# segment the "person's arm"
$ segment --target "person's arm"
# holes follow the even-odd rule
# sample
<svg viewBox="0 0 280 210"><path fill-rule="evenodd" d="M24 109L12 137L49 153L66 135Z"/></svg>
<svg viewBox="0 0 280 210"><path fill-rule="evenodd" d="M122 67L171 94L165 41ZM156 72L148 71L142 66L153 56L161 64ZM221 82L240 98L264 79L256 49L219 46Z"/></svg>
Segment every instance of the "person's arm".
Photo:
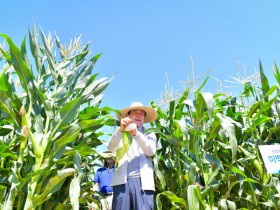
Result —
<svg viewBox="0 0 280 210"><path fill-rule="evenodd" d="M153 156L156 152L156 135L154 133L150 133L145 136L145 135L140 132L137 132L136 136L135 134L135 140L143 151L145 155L149 156Z"/></svg>
<svg viewBox="0 0 280 210"><path fill-rule="evenodd" d="M95 191L99 191L99 184L96 182L94 182L92 190Z"/></svg>
<svg viewBox="0 0 280 210"><path fill-rule="evenodd" d="M98 181L99 183L99 171L97 170L94 176L93 181L94 185L93 183L93 191L99 191L99 186Z"/></svg>
<svg viewBox="0 0 280 210"><path fill-rule="evenodd" d="M110 140L108 145L107 148L110 152L113 152L117 150L121 141L123 133L119 131L121 130L117 129L116 130L114 134Z"/></svg>
<svg viewBox="0 0 280 210"><path fill-rule="evenodd" d="M117 150L121 141L124 129L125 129L125 126L129 125L131 123L131 119L128 117L124 117L126 118L121 119L120 123L120 127L117 129L116 130L113 136L110 140L107 148L110 152L113 152Z"/></svg>

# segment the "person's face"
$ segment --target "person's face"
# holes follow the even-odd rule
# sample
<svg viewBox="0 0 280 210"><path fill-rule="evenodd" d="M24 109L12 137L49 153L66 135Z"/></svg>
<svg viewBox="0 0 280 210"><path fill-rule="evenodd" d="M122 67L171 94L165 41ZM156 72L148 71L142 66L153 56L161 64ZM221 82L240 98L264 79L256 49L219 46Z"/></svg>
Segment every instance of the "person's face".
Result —
<svg viewBox="0 0 280 210"><path fill-rule="evenodd" d="M135 110L131 110L129 113L129 116L131 119L133 123L137 124L138 127L142 125L144 123L145 115L146 115L145 111L144 111L140 109L133 109Z"/></svg>
<svg viewBox="0 0 280 210"><path fill-rule="evenodd" d="M110 157L109 156L106 160L107 164L114 164L115 162L114 158Z"/></svg>

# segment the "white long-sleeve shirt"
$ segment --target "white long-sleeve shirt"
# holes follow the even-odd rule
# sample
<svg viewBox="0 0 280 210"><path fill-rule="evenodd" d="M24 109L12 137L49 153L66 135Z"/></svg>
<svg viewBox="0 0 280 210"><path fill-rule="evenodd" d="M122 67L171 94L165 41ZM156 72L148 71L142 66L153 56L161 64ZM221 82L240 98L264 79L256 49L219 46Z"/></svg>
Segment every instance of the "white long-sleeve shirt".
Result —
<svg viewBox="0 0 280 210"><path fill-rule="evenodd" d="M122 157L114 171L113 170L113 175L112 180L110 185L113 186L127 183L127 171L128 162L130 159L129 153L130 155L133 151L134 156L139 156L140 162L140 175L142 187L143 190L155 190L154 181L154 177L152 161L151 157L156 153L156 135L153 133L142 134L141 132L137 132L137 135L133 137L132 143L127 153ZM122 146L122 135L124 134L117 129L116 130L108 145L108 150L112 152L116 151L120 147Z"/></svg>

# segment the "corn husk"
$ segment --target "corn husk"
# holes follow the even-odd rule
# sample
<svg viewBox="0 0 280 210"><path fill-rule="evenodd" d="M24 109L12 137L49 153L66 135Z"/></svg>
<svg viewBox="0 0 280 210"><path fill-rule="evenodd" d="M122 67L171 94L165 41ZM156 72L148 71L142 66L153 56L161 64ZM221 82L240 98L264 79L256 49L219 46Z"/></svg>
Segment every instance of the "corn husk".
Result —
<svg viewBox="0 0 280 210"><path fill-rule="evenodd" d="M119 167L118 166L119 162L128 151L129 148L132 142L132 134L130 132L124 131L123 130L122 142L122 144L123 142L122 147L119 148L116 153L115 168Z"/></svg>

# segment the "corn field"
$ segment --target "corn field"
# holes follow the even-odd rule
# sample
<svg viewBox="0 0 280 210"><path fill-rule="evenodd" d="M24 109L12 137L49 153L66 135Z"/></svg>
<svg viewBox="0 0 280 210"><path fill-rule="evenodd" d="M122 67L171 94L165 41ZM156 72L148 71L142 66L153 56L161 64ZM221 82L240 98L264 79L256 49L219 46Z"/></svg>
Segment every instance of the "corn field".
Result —
<svg viewBox="0 0 280 210"><path fill-rule="evenodd" d="M1 62L3 63L0 75L0 133L1 137L0 146L1 165L0 172L0 209L10 210L15 209L80 209L93 201L90 185L91 181L85 172L86 167L90 161L97 158L96 147L103 143L98 139L102 134L100 128L104 125L111 125L115 122L108 115L110 108L98 108L102 97L102 93L113 78L97 78L98 74L93 72L93 68L100 55L90 56L89 45L81 46L81 40L77 38L67 46L63 46L56 35L54 39L49 33L47 37L41 29L38 35L35 25L33 30L29 30L29 41L32 60L28 59L29 55L26 48L26 39L23 40L19 49L6 34L1 34L9 48L1 47Z"/></svg>
<svg viewBox="0 0 280 210"><path fill-rule="evenodd" d="M276 62L274 66L277 85L271 87L260 62L259 69L261 83L259 88L249 82L245 83L242 91L239 96L233 97L226 94L213 94L209 92L196 91L194 100L189 100L190 89L186 89L182 96L177 100L171 100L167 110L162 110L153 102L153 106L157 109L159 116L152 130L157 133L159 141L159 148L154 159L157 188L156 204L158 209L220 209L224 210L247 209L280 209L279 194L280 196L279 174L268 174L265 168L257 145L268 145L279 144L280 130L279 118L280 114L279 91L280 75Z"/></svg>
<svg viewBox="0 0 280 210"><path fill-rule="evenodd" d="M103 126L115 126L119 123L111 116L119 111L109 107L100 107L104 91L112 81L112 77L100 78L92 69L101 55L99 54L92 56L88 44L83 46L80 37L70 41L67 47L62 44L57 35L45 34L41 28L38 33L35 26L29 32L29 39L24 38L19 48L7 34L0 34L4 41L0 48L0 209L11 210L76 209L88 209L91 203L98 203L97 192L93 191L90 171L95 161L103 156L96 149L102 142ZM153 159L154 163L156 187L155 198L156 209L212 210L217 209L228 210L243 209L280 209L280 193L279 174L267 174L257 145L278 144L280 135L280 101L279 97L280 83L280 73L275 62L274 67L274 75L277 85L270 86L260 61L259 65L260 85L246 82L240 94L234 97L227 94L202 92L207 79L190 98L190 88L186 88L180 98L168 101L168 105L164 109L152 100L151 105L157 110L158 118L147 131L154 131L158 138L158 150Z"/></svg>

